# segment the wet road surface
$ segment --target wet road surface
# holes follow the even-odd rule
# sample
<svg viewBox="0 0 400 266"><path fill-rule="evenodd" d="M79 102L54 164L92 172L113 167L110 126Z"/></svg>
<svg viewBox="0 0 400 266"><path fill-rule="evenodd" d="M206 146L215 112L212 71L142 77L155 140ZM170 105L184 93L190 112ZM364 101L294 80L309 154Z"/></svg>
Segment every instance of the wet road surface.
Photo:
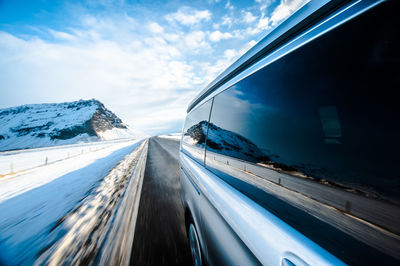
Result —
<svg viewBox="0 0 400 266"><path fill-rule="evenodd" d="M179 168L178 160L179 156L179 142L173 140L158 138L150 138L147 161L135 231L131 260L131 265L141 266L142 265L192 265L190 250L185 232L184 213L180 197Z"/></svg>

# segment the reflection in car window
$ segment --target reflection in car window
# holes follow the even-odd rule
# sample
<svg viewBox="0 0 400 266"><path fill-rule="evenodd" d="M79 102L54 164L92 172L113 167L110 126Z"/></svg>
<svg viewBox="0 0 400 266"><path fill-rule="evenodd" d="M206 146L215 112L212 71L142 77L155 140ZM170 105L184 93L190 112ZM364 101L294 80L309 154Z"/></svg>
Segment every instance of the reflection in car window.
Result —
<svg viewBox="0 0 400 266"><path fill-rule="evenodd" d="M263 153L254 143L238 134L228 130L223 129L219 127L212 123L210 123L208 133L207 145L210 150L217 151L225 154L234 157L253 162L259 162L257 161L267 160L267 158Z"/></svg>
<svg viewBox="0 0 400 266"><path fill-rule="evenodd" d="M215 97L211 116L207 150L255 163L280 171L295 171L303 176L316 181L341 186L370 197L381 198L394 202L400 202L400 183L397 154L400 149L400 127L398 121L398 102L395 92L399 87L399 29L394 26L395 16L386 11L364 15L330 32L258 71Z"/></svg>
<svg viewBox="0 0 400 266"><path fill-rule="evenodd" d="M182 148L186 153L190 154L193 158L203 162L205 145L210 109L212 104L212 100L208 101L190 112L187 116L184 127L183 133L182 144L183 142Z"/></svg>

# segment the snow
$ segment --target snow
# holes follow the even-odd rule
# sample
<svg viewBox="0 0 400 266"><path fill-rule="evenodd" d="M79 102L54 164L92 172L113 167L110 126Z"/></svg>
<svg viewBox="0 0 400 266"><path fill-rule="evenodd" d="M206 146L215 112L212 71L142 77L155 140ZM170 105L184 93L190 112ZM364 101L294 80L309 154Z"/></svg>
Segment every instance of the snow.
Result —
<svg viewBox="0 0 400 266"><path fill-rule="evenodd" d="M102 140L124 139L127 138L136 138L137 136L138 135L131 130L129 129L116 128L112 128L114 129L104 131L102 132L98 132L98 134Z"/></svg>
<svg viewBox="0 0 400 266"><path fill-rule="evenodd" d="M128 127L114 114L104 107L102 103L93 99L91 100L82 100L71 102L52 104L37 104L25 105L4 109L0 109L0 151L31 148L87 142L125 138L141 138L132 129Z"/></svg>
<svg viewBox="0 0 400 266"><path fill-rule="evenodd" d="M97 136L90 136L87 134L81 134L72 139L50 139L49 134L55 133L67 128L71 128L78 125L82 125L91 118L97 109L97 104L88 104L87 101L79 101L71 103L51 104L35 104L3 109L0 109L0 134L4 139L0 139L0 150L5 150L46 146L53 145L61 145L75 143L81 140L85 142L98 140ZM41 133L45 135L42 138L37 136ZM32 130L27 134L28 130Z"/></svg>
<svg viewBox="0 0 400 266"><path fill-rule="evenodd" d="M126 192L127 184L131 182L134 184L139 184L138 173L143 172L144 162L143 158L147 156L147 151L144 155L139 148L125 157L103 180L94 193L87 197L83 203L67 217L63 223L68 228L68 232L62 238L39 257L37 264L48 264L52 265L69 264L82 264L88 256L98 253L102 248L106 248L103 241L109 236L109 229L118 230L124 230L124 232L129 234L132 224L129 215L129 206L132 206L134 200L131 195L123 196ZM120 223L115 220L113 216L118 211L122 211L129 216L121 218L128 222ZM118 202L122 198L129 201L123 208ZM109 245L119 245L118 240L113 239L118 242L109 242ZM130 190L129 193L136 194L135 190ZM126 250L129 254L131 250ZM122 258L116 258L117 261ZM116 205L124 209L122 210ZM141 144L146 146L146 143ZM123 225L126 225L125 230ZM141 161L139 157L142 157Z"/></svg>
<svg viewBox="0 0 400 266"><path fill-rule="evenodd" d="M39 254L58 239L67 233L65 227L56 226L59 221L63 221L63 217L82 203L87 196L102 184L103 180L114 167L129 154L138 147L142 140L105 142L75 145L15 152L0 153L0 161L8 163L6 158L15 160L15 168L25 168L18 163L19 158L25 163L26 167L35 166L39 161L42 165L11 175L0 177L0 263L31 265ZM46 153L50 162L57 161L43 165L43 157ZM70 158L64 158L66 152L70 154ZM108 180L108 186L113 182Z"/></svg>
<svg viewBox="0 0 400 266"><path fill-rule="evenodd" d="M71 107L71 103L49 104L34 104L11 108L1 109L1 111L4 115L1 121L0 126L2 129L1 134L3 130L6 131L10 128L16 128L22 125L28 125L31 127L37 127L45 125L50 121L54 124L50 125L50 129L62 129L71 127L77 124L82 124L91 118L98 107L94 104L88 105L78 103L85 103L85 101L78 101L76 106Z"/></svg>
<svg viewBox="0 0 400 266"><path fill-rule="evenodd" d="M176 140L180 141L182 136L182 133L169 133L171 134L161 135L157 136L159 137L169 139Z"/></svg>
<svg viewBox="0 0 400 266"><path fill-rule="evenodd" d="M82 142L92 142L100 140L97 136L90 136L87 134L81 134L73 138L62 140L58 140L56 139L52 140L48 137L39 138L34 136L28 135L16 137L16 136L9 137L9 138L1 141L0 146L0 151L13 150L17 149L32 148L51 146L72 144Z"/></svg>
<svg viewBox="0 0 400 266"><path fill-rule="evenodd" d="M45 165L47 157L47 163L50 164L61 160L95 151L109 147L119 141L127 141L125 140L116 140L112 141L107 141L88 143L80 143L71 145L55 146L32 149L18 150L14 151L0 152L0 175L4 178L12 177L11 173L16 173L36 167Z"/></svg>

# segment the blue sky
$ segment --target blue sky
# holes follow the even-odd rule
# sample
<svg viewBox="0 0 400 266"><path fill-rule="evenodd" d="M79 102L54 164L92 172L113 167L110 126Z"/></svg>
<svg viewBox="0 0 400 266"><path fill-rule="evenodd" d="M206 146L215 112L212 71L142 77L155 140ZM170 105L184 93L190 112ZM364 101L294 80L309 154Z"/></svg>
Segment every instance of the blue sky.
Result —
<svg viewBox="0 0 400 266"><path fill-rule="evenodd" d="M140 1L106 0L65 1L51 0L0 0L0 108L32 103L59 102L96 98L101 101L134 129L149 134L176 132L181 130L188 103L214 78L304 3L304 0L258 0L236 1L217 0L199 1Z"/></svg>

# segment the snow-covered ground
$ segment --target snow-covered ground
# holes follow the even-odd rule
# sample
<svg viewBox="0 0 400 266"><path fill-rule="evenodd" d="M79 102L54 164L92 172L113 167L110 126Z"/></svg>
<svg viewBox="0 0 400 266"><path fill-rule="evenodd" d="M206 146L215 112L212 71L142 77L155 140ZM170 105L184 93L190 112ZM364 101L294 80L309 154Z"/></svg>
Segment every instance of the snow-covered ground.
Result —
<svg viewBox="0 0 400 266"><path fill-rule="evenodd" d="M56 146L47 147L32 149L10 151L4 152L0 152L0 177L7 178L12 177L15 173L36 167L45 165L46 163L49 164L65 159L87 153L93 152L110 147L120 142L126 142L126 140L114 140L110 141L107 141L75 144Z"/></svg>
<svg viewBox="0 0 400 266"><path fill-rule="evenodd" d="M134 134L132 130L127 127L127 129L116 128L110 129L112 130L107 130L103 132L98 132L99 137L103 140L125 139L128 138L138 138L139 135L138 134Z"/></svg>
<svg viewBox="0 0 400 266"><path fill-rule="evenodd" d="M158 137L170 139L176 140L180 141L182 136L182 134L180 133L172 133L164 135L159 135Z"/></svg>
<svg viewBox="0 0 400 266"><path fill-rule="evenodd" d="M32 265L36 259L59 239L68 232L67 227L59 226L70 212L84 204L85 199L97 191L100 186L110 190L111 183L118 181L118 175L129 163L119 163L125 159L130 160L129 156L144 140L103 142L48 148L0 153L1 171L7 173L9 165L13 162L16 174L0 177L0 264L4 263L12 265L19 264ZM114 179L107 178L109 172L119 164L120 169L113 175ZM46 166L44 157L48 157L48 162ZM107 186L101 185L103 182L107 182ZM23 171L18 169L29 169Z"/></svg>

